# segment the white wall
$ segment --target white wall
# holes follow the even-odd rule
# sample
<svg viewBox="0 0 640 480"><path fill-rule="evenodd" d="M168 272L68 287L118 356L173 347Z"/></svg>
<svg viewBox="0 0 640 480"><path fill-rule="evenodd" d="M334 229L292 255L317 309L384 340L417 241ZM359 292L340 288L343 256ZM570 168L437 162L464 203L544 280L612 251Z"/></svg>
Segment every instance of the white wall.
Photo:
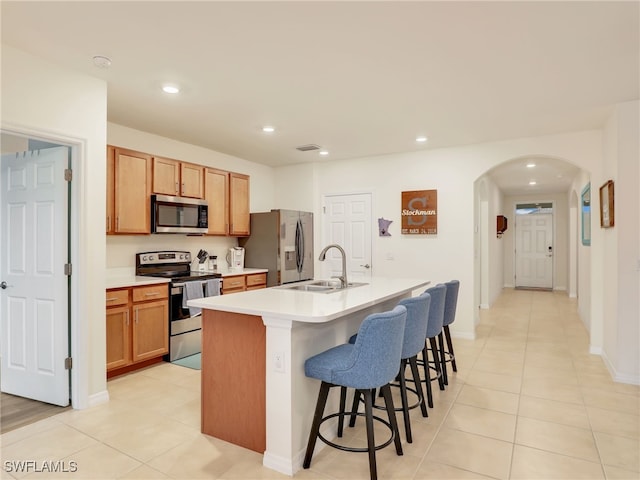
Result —
<svg viewBox="0 0 640 480"><path fill-rule="evenodd" d="M3 129L48 138L55 142L76 145L77 156L74 160L74 180L72 184L72 207L74 216L72 224L72 254L74 274L72 278L72 354L74 358L72 382L78 390L72 399L74 407L81 408L106 399L105 346L105 242L104 227L106 168L106 82L66 70L8 46L2 45L1 119Z"/></svg>
<svg viewBox="0 0 640 480"><path fill-rule="evenodd" d="M569 218L568 193L560 194L532 195L505 196L505 209L511 225L503 237L505 247L504 252L504 286L515 287L515 278L514 252L516 247L515 230L516 221L515 214L516 205L520 203L553 202L553 244L554 248L553 263L553 289L558 290L568 290L568 282Z"/></svg>
<svg viewBox="0 0 640 480"><path fill-rule="evenodd" d="M640 338L640 301L638 294L640 287L640 223L637 212L640 208L640 197L637 180L640 175L640 149L638 135L640 128L640 102L636 101L618 105L605 130L605 161L602 176L595 183L595 192L608 179L614 180L615 200L615 227L607 229L599 228L599 218L597 225L604 250L603 262L605 274L600 285L602 292L603 330L603 357L614 378L620 381L640 384L640 361L638 345Z"/></svg>
<svg viewBox="0 0 640 480"><path fill-rule="evenodd" d="M314 205L314 212L320 218L321 210L318 199L329 193L339 194L368 191L373 193L373 219L381 217L393 220L390 229L392 237L373 237L373 252L372 265L374 274L384 276L423 276L438 281L456 278L461 281L458 315L453 328L458 336L473 337L475 312L474 289L474 182L496 165L515 158L532 154L553 156L564 159L587 170L597 169L602 161L602 137L600 131L586 131L567 134L514 140L460 147L362 158L339 162L325 161L305 168L308 178L313 178L313 185L299 190L300 202ZM404 236L400 234L400 203L402 190L438 189L438 236ZM300 167L281 167L276 170L276 192L283 192L290 187L289 183L300 171ZM320 230L321 221L316 221L316 231ZM395 260L387 260L387 253L391 253ZM318 231L315 238L322 238Z"/></svg>
<svg viewBox="0 0 640 480"><path fill-rule="evenodd" d="M272 168L218 152L112 123L107 124L107 140L108 144L144 152L150 154L203 165L224 170L250 175L250 208L251 212L267 211L274 208L274 173ZM135 253L165 249L183 249L189 251L194 255L202 248L212 255L218 255L219 266L223 263L227 248L238 245L235 237L216 237L212 236L192 237L177 235L128 235L124 236L114 235L107 236L107 268L135 267Z"/></svg>

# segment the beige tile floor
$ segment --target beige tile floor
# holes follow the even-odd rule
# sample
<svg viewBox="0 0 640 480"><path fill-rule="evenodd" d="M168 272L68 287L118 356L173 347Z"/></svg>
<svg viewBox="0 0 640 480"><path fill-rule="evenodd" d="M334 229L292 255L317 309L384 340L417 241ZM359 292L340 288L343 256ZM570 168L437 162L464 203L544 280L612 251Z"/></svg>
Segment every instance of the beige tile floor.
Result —
<svg viewBox="0 0 640 480"><path fill-rule="evenodd" d="M403 443L404 455L399 458L391 447L378 452L379 477L398 479L576 479L581 478L640 479L640 387L613 382L599 357L588 354L588 336L576 313L576 302L559 293L506 290L491 309L482 311L475 341L454 339L459 370L444 393L435 388L435 405L427 419L421 417L418 409L412 411L414 444ZM199 372L167 363L109 381L110 403L85 410L65 412L0 436L3 479L21 478L124 479L267 479L288 478L261 466L261 455L200 434ZM315 455L310 469L296 473L295 478L318 479L368 479L367 456L326 448ZM42 467L44 461L62 460L68 469L74 464L78 471L54 474L15 472L16 460L34 460ZM346 432L347 439L363 434L362 423Z"/></svg>

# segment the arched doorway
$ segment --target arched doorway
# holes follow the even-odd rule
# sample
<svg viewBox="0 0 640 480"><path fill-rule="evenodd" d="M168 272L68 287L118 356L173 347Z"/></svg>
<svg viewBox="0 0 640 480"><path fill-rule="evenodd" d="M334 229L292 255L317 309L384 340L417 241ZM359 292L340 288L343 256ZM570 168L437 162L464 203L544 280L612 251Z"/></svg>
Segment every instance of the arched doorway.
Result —
<svg viewBox="0 0 640 480"><path fill-rule="evenodd" d="M566 290L569 295L577 297L579 223L578 218L578 195L583 179L589 175L567 160L557 157L538 155L527 155L507 160L488 170L476 180L474 185L475 199L474 209L476 218L474 247L476 256L475 267L475 297L480 308L488 308L501 292L502 288L515 287L515 247L516 241L514 224L516 205L529 202L553 202L557 215L555 219L554 272L555 277L554 288L558 290ZM502 235L497 235L495 218L502 214L509 220L506 232Z"/></svg>

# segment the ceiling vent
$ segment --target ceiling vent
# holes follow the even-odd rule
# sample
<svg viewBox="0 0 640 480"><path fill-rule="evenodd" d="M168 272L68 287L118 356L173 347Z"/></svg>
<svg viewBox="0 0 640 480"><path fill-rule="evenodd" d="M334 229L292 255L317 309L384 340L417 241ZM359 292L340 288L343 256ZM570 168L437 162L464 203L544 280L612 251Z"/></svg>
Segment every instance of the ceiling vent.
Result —
<svg viewBox="0 0 640 480"><path fill-rule="evenodd" d="M302 151L304 152L309 151L319 150L321 147L317 145L313 144L306 144L308 145L304 145L296 147L297 150Z"/></svg>

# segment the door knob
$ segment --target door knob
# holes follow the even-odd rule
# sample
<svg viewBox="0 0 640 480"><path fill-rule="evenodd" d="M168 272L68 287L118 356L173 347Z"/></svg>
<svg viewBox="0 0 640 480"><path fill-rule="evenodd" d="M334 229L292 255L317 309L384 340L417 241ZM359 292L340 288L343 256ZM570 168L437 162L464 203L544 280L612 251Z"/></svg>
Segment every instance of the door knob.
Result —
<svg viewBox="0 0 640 480"><path fill-rule="evenodd" d="M2 281L0 284L0 288L5 289L7 288L7 285L6 281Z"/></svg>
<svg viewBox="0 0 640 480"><path fill-rule="evenodd" d="M360 266L365 268L368 269L370 268L370 265L368 264L364 264L366 265L360 265Z"/></svg>

